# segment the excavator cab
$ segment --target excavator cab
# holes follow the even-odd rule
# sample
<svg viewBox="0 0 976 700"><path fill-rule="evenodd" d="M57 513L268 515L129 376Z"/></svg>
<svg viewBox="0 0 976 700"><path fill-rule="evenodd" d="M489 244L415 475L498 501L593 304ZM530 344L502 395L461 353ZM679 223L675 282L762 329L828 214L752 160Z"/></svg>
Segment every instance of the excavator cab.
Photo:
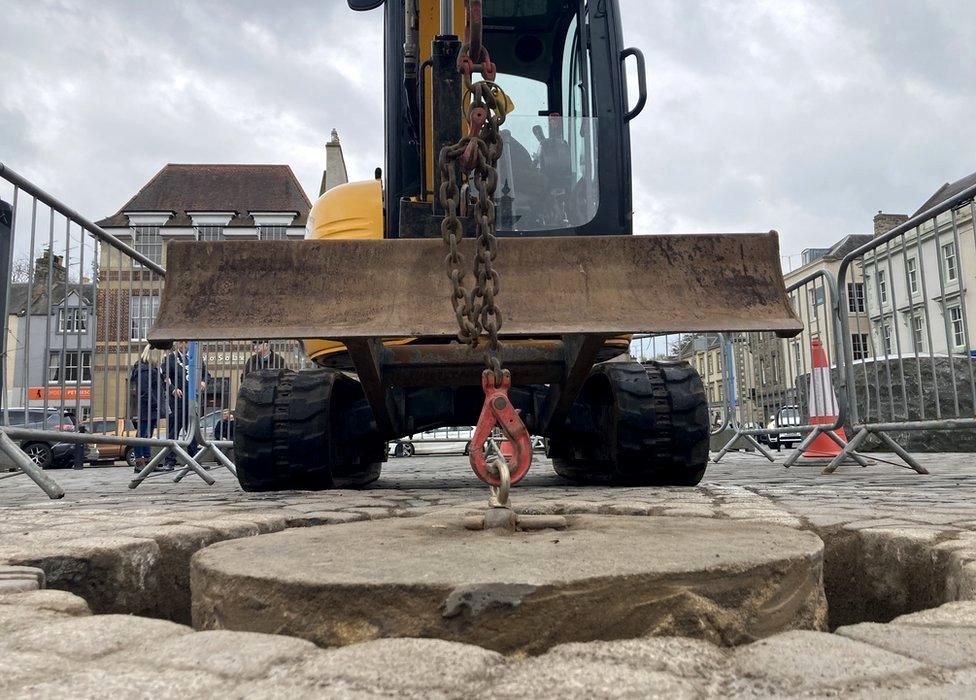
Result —
<svg viewBox="0 0 976 700"><path fill-rule="evenodd" d="M616 0L348 0L351 9L384 12L385 178L340 185L325 193L312 208L306 240L170 243L163 300L149 341L162 346L174 340L301 339L317 370L272 370L248 374L237 399L235 453L238 476L245 490L314 489L363 485L377 478L389 440L444 425L476 425L470 460L477 477L503 491L524 476L532 460L529 433L546 436L556 472L583 483L695 485L702 479L708 457L709 411L701 381L692 366L676 360L640 364L628 356L630 334L639 332L768 331L794 336L802 327L784 292L776 233L633 235L629 124L645 104L643 57L637 49L623 47ZM624 63L635 58L640 93L632 106L628 101Z"/></svg>
<svg viewBox="0 0 976 700"><path fill-rule="evenodd" d="M607 235L632 233L631 187L614 186L631 181L629 121L642 111L646 98L643 57L638 49L623 49L617 3L589 3L576 0L537 0L533 2L484 2L483 40L498 71L494 81L505 91L510 108L501 131L504 146L498 165L498 235ZM436 226L425 225L431 212L418 202L432 202L436 155L429 145L447 143L451 135L437 136L435 128L450 127L456 108L441 122L432 112L431 87L443 82L431 45L437 40L429 25L438 17L411 12L410 1L384 3L386 34L386 101L387 105L386 190L390 201L399 204L389 209L385 229L388 238L440 235ZM632 56L638 68L639 96L632 109L628 107L624 62ZM418 63L395 47L418 46ZM462 12L455 14L458 34L463 31ZM443 69L456 72L455 61L449 60ZM378 3L349 3L360 8Z"/></svg>

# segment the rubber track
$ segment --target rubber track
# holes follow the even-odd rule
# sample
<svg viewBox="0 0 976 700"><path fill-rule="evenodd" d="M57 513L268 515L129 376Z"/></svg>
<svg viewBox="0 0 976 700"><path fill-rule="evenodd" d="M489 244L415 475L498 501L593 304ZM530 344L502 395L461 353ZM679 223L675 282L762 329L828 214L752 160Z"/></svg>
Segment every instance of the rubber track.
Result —
<svg viewBox="0 0 976 700"><path fill-rule="evenodd" d="M645 366L635 361L614 361L598 364L591 375L602 375L610 382L613 420L603 426L606 433L608 460L574 457L570 444L555 445L553 460L557 473L574 481L650 485L696 485L701 479L707 466L709 437L707 403L700 378L691 366L683 362L653 362ZM565 435L561 440L554 438L554 442L567 442Z"/></svg>
<svg viewBox="0 0 976 700"><path fill-rule="evenodd" d="M702 382L698 374L689 363L680 361L655 361L644 364L653 389L653 397L656 422L654 427L655 439L655 474L658 483L670 485L691 486L698 484L704 475L709 457L709 440L710 436L707 400Z"/></svg>
<svg viewBox="0 0 976 700"><path fill-rule="evenodd" d="M333 486L328 456L327 433L329 400L333 382L329 373L322 370L295 372L291 370L262 370L248 375L238 397L235 435L235 459L240 483L245 491L270 491L292 489L322 490Z"/></svg>

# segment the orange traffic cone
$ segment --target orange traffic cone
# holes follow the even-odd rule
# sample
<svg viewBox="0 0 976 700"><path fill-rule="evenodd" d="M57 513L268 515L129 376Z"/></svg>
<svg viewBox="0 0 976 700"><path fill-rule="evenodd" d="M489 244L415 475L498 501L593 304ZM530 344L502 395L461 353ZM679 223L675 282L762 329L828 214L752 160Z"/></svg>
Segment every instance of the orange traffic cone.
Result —
<svg viewBox="0 0 976 700"><path fill-rule="evenodd" d="M836 396L834 392L825 350L818 339L811 339L811 354L812 358L808 397L810 425L831 425L836 421L839 410ZM802 455L803 459L831 460L842 452L842 448L826 434L821 432L805 450ZM846 444L847 438L842 426L831 431Z"/></svg>

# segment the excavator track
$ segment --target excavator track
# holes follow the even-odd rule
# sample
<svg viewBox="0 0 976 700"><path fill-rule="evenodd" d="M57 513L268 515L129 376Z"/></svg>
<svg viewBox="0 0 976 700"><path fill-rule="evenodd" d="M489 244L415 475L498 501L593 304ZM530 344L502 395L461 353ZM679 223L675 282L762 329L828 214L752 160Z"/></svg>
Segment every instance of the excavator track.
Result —
<svg viewBox="0 0 976 700"><path fill-rule="evenodd" d="M685 362L654 362L644 365L632 360L616 360L595 365L578 399L565 429L556 432L550 438L550 452L556 472L565 478L584 483L693 486L700 482L707 465L709 437L707 403L701 381L694 369Z"/></svg>
<svg viewBox="0 0 976 700"><path fill-rule="evenodd" d="M337 445L332 436L341 432L345 416L356 410L356 393L362 393L354 379L333 370L317 369L299 371L279 369L254 372L245 378L238 398L234 447L238 478L245 491L311 490L361 486L378 479L385 451L382 440L368 439L346 447ZM359 402L368 410L364 398Z"/></svg>

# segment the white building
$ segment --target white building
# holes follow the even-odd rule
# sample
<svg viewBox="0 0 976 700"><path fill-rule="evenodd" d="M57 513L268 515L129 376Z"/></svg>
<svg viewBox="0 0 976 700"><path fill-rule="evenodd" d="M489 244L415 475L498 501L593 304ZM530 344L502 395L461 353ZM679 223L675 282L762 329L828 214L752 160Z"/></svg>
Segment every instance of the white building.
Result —
<svg viewBox="0 0 976 700"><path fill-rule="evenodd" d="M863 350L877 358L922 355L971 354L976 338L969 337L976 331L976 297L972 288L976 280L976 242L973 231L973 205L968 203L955 211L939 216L937 222L930 221L898 237L864 257L863 269L866 310L851 330L869 335L871 346ZM918 209L917 214L942 202L976 183L976 173L953 183L944 185Z"/></svg>

